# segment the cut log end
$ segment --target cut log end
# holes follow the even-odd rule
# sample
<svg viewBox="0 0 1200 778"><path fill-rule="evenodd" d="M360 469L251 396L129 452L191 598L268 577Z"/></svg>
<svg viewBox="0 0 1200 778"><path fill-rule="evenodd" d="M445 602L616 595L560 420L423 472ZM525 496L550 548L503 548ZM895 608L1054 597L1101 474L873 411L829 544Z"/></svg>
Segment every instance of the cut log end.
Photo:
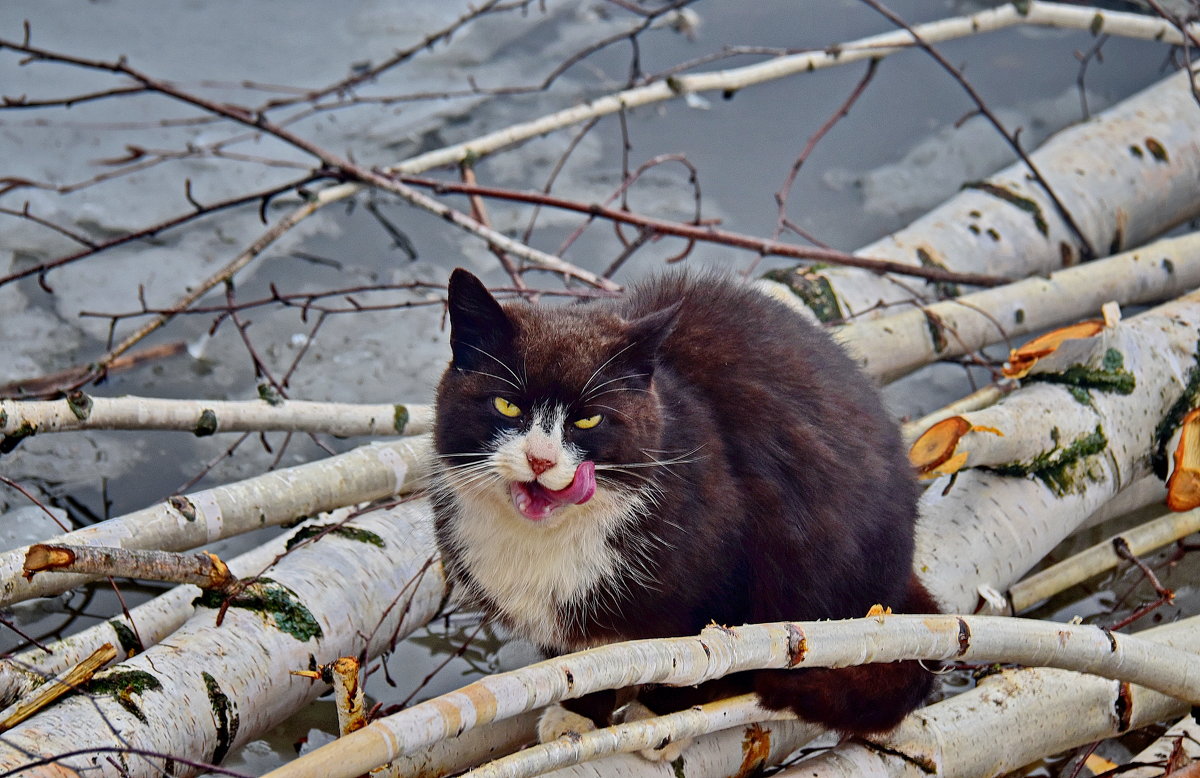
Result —
<svg viewBox="0 0 1200 778"><path fill-rule="evenodd" d="M954 460L958 463L950 472L954 472L966 462L965 452L957 456L955 450L959 441L971 428L971 424L961 416L952 416L933 425L915 441L910 449L909 458L920 476L929 477L946 472L943 467Z"/></svg>
<svg viewBox="0 0 1200 778"><path fill-rule="evenodd" d="M68 567L75 562L75 554L69 547L41 544L35 544L28 549L23 567L23 574L26 580L31 580L35 573Z"/></svg>
<svg viewBox="0 0 1200 778"><path fill-rule="evenodd" d="M1174 453L1174 469L1167 483L1167 505L1173 511L1186 511L1200 506L1200 409L1194 409L1187 414L1182 421L1180 438Z"/></svg>
<svg viewBox="0 0 1200 778"><path fill-rule="evenodd" d="M1029 341L1018 348L1011 351L1008 362L1003 369L1003 374L1009 378L1021 378L1028 374L1035 364L1041 359L1057 350L1065 340L1089 338L1101 332L1107 326L1104 319L1091 319L1051 331Z"/></svg>

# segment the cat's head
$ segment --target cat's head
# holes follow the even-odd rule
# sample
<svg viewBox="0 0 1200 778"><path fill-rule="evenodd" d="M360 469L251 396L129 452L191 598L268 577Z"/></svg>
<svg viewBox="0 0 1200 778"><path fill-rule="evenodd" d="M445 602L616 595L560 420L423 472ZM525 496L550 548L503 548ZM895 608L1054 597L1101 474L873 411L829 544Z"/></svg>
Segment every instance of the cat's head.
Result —
<svg viewBox="0 0 1200 778"><path fill-rule="evenodd" d="M448 297L452 358L438 388L435 439L442 488L449 489L460 502L477 502L531 524L552 528L645 491L659 452L663 421L653 379L659 350L675 321L677 306L629 322L598 306L534 306L521 303L502 306L473 274L458 268L451 277Z"/></svg>

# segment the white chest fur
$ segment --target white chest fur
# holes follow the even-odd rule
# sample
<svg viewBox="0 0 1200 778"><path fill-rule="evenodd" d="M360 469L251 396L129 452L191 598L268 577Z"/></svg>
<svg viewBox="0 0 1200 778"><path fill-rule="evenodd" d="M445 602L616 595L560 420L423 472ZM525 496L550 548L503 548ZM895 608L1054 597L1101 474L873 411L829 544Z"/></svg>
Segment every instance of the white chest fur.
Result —
<svg viewBox="0 0 1200 778"><path fill-rule="evenodd" d="M458 515L451 529L454 542L479 592L495 603L512 629L541 646L559 648L578 648L567 644L563 629L606 603L595 594L598 588L612 589L629 579L629 567L607 540L638 515L644 501L636 494L599 488L592 500L582 505L563 506L552 526L529 521L514 511L505 490L488 489L469 496L457 495Z"/></svg>

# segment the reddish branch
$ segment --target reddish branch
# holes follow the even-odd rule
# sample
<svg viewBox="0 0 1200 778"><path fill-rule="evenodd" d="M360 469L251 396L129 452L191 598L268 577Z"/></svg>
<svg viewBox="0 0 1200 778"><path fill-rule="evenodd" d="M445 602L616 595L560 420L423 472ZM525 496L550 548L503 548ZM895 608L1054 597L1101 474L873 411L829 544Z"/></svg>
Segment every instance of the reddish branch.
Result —
<svg viewBox="0 0 1200 778"><path fill-rule="evenodd" d="M472 194L569 210L640 227L661 235L670 235L693 240L719 243L771 255L853 266L881 273L894 273L919 277L932 281L990 287L1009 283L1010 279L983 274L961 273L930 267L915 266L893 261L863 257L832 249L798 246L719 229L713 226L674 222L636 214L595 204L589 204L548 195L494 187L472 186L446 181L413 177L401 177L404 183L429 188L438 193Z"/></svg>

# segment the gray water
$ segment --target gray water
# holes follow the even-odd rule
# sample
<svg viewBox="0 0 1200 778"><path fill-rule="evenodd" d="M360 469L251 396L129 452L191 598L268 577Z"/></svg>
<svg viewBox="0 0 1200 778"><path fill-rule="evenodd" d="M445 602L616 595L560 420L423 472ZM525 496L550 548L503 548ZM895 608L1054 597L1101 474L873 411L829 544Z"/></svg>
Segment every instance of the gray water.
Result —
<svg viewBox="0 0 1200 778"><path fill-rule="evenodd" d="M241 81L315 89L384 59L462 14L465 2L262 0L256 3L137 0L6 0L0 7L0 37L18 40L28 19L34 45L108 62L123 54L134 67L210 99L252 106L288 92L241 86ZM1010 162L1011 154L991 126L976 116L964 91L924 53L916 51L889 57L854 108L817 147L790 194L790 218L827 244L851 250L897 228L972 181ZM0 287L0 384L87 362L141 321L86 317L165 306L249 244L263 229L256 206L248 205L48 273L46 290L34 278ZM774 196L805 141L843 101L866 67L859 63L746 89L727 100L718 95L640 108L627 116L630 168L661 154L683 154L698 171L703 215L739 232L769 236L777 223ZM37 436L0 460L0 471L80 524L137 509L175 492L218 459L197 489L324 456L312 441L268 434L269 451L254 438L223 458L235 435L200 439L173 433L95 432ZM237 299L255 300L274 286L285 293L415 281L443 283L450 268L464 264L497 285L508 283L494 257L476 240L385 195L371 195L325 209L279 240L237 278ZM438 304L330 316L308 345L313 324L294 309L263 307L245 313L256 352L276 377L309 345L288 386L291 398L364 402L427 402L448 353ZM1013 29L938 46L1028 146L1082 116L1081 96L1093 113L1164 76L1167 51L1157 44L1110 39L1087 71L1085 96L1077 89L1078 54L1096 42L1088 32ZM631 46L621 42L573 66L547 92L511 97L477 96L359 105L301 120L289 128L334 152L382 166L622 88L630 74ZM0 175L69 184L117 169L121 158L209 144L246 133L223 123L163 125L203 114L164 97L141 95L48 109L0 111ZM634 18L613 4L546 2L519 12L488 16L356 91L361 96L431 93L532 83L590 43L630 28ZM67 194L23 187L0 196L0 208L30 211L98 241L186 211L185 180L198 202L209 203L297 178L310 164L303 155L272 139L247 138L226 147L239 157L178 159ZM890 29L888 22L857 0L708 2L691 5L700 24L690 35L663 27L643 34L638 49L641 70L650 74L728 46L821 47ZM95 393L245 400L256 396L256 378L243 340L227 320L210 335L215 315L179 316L144 344L185 341L189 353L111 376ZM554 183L555 194L588 202L605 199L621 181L623 132L617 117L608 117L581 140ZM126 82L111 75L19 58L0 51L0 95L35 99L108 89ZM482 160L475 167L480 182L525 190L540 189L576 134L571 128ZM72 252L78 246L43 226L0 213L0 275ZM694 193L683 165L668 162L645 175L628 195L631 209L681 221L693 216ZM917 416L966 391L968 377L959 367L939 366L887 390L897 415ZM367 690L387 703L404 698L458 631L402 647L391 663L397 689L373 681ZM0 485L0 531L9 547L48 535L23 496ZM582 267L601 271L621 250L611 226L594 224L564 256ZM582 222L578 215L542 210L530 243L551 252ZM988 3L906 0L891 6L912 23L978 10ZM622 282L660 267L684 245L665 238L646 247L616 276ZM757 258L725 247L698 245L687 262L745 270ZM27 629L49 632L69 620L58 600L22 610ZM488 203L493 226L519 237L531 219L529 207ZM320 704L275 734L284 745L312 726L332 729L333 714ZM76 629L114 611L112 596L99 592L66 598L90 614L70 621ZM433 290L354 295L364 304L436 303L441 295ZM526 661L529 654L492 641L475 658L489 668ZM426 696L460 685L471 664L456 661L423 691ZM296 205L295 195L284 195L267 210L273 220ZM398 248L384 222L403 232L417 258ZM753 56L704 65L707 69L747 64ZM0 632L0 649L19 645L16 635ZM220 305L225 294L218 288L199 305ZM321 440L335 451L363 442ZM535 284L556 289L553 277L533 274ZM766 259L758 270L786 264Z"/></svg>

